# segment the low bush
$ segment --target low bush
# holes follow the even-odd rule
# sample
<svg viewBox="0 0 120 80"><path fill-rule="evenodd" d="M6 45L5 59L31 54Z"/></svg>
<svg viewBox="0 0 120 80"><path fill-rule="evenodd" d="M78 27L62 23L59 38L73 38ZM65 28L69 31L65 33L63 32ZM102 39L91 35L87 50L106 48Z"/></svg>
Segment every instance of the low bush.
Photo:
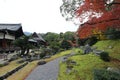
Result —
<svg viewBox="0 0 120 80"><path fill-rule="evenodd" d="M0 67L3 67L4 65L5 64L0 64Z"/></svg>
<svg viewBox="0 0 120 80"><path fill-rule="evenodd" d="M45 53L41 53L40 56L40 58L42 58L46 56L46 54Z"/></svg>
<svg viewBox="0 0 120 80"><path fill-rule="evenodd" d="M105 61L110 61L110 57L108 52L101 52L100 54L100 58Z"/></svg>
<svg viewBox="0 0 120 80"><path fill-rule="evenodd" d="M50 58L52 56L46 56L42 59Z"/></svg>
<svg viewBox="0 0 120 80"><path fill-rule="evenodd" d="M95 69L94 72L94 80L120 80L120 74L119 73L111 72L113 71L108 71L105 69Z"/></svg>

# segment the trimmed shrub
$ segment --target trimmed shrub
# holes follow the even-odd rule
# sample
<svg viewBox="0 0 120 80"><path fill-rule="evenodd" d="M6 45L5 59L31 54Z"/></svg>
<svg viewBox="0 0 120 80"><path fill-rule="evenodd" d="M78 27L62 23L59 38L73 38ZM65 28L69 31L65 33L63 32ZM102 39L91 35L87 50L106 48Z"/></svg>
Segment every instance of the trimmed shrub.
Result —
<svg viewBox="0 0 120 80"><path fill-rule="evenodd" d="M109 53L107 52L101 52L100 54L100 58L105 61L108 62L106 61L110 61Z"/></svg>
<svg viewBox="0 0 120 80"><path fill-rule="evenodd" d="M120 74L119 73L111 72L113 71L108 71L105 69L96 69L93 71L94 77L94 79L92 80L120 80Z"/></svg>

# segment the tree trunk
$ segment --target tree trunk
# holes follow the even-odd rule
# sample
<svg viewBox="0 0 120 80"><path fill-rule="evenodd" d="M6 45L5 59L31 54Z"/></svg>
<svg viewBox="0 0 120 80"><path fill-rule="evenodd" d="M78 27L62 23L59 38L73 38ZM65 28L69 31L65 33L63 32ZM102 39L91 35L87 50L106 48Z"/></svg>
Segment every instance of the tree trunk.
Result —
<svg viewBox="0 0 120 80"><path fill-rule="evenodd" d="M21 56L25 56L25 49L22 49L21 52Z"/></svg>
<svg viewBox="0 0 120 80"><path fill-rule="evenodd" d="M26 55L30 54L29 53L29 49L28 47Z"/></svg>

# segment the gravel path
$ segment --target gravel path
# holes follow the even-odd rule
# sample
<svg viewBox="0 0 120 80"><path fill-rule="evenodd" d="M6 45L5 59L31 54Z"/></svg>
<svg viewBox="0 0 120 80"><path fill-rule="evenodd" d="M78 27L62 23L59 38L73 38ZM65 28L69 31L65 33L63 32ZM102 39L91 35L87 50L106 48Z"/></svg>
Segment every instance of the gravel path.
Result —
<svg viewBox="0 0 120 80"><path fill-rule="evenodd" d="M61 58L57 58L59 59L56 59L47 63L43 65L41 65L34 69L31 73L25 80L57 80L59 68L59 61L63 59Z"/></svg>

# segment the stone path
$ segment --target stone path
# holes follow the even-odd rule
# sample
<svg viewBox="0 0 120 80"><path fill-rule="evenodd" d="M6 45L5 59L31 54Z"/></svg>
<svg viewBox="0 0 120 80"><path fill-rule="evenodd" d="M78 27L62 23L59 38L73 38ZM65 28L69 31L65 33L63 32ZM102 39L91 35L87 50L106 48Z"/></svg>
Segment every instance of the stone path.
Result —
<svg viewBox="0 0 120 80"><path fill-rule="evenodd" d="M34 69L31 73L25 80L57 80L59 69L59 63L61 59L62 61L62 58L57 58L59 59L56 59L43 65L41 65Z"/></svg>

